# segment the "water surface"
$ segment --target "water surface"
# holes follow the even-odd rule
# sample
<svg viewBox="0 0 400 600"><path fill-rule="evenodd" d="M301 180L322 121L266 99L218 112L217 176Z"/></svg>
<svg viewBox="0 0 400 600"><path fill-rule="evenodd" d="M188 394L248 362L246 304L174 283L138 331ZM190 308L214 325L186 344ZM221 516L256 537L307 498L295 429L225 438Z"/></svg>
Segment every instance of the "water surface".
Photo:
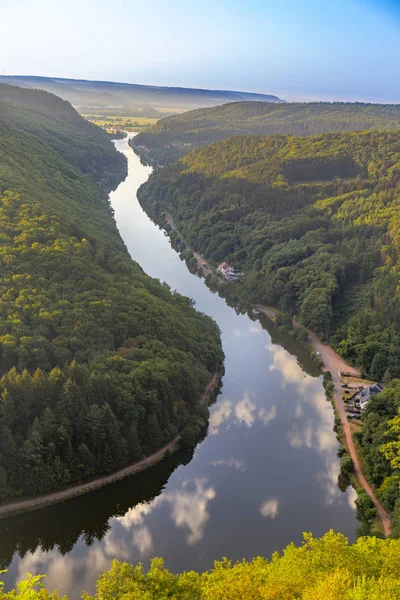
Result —
<svg viewBox="0 0 400 600"><path fill-rule="evenodd" d="M109 568L113 558L147 564L151 556L163 556L167 567L175 571L210 568L214 560L226 556L235 560L278 551L291 541L300 542L302 531L312 531L317 537L332 528L354 540L357 525L353 489L341 492L337 484L339 468L332 407L325 399L321 378L304 350L288 336L277 335L266 319L261 322L245 314L239 314L205 286L204 281L191 273L170 246L168 238L145 214L136 199L136 188L148 178L151 169L143 166L123 139L115 145L128 156L129 176L110 197L118 227L131 255L149 275L160 279L196 301L196 308L213 317L220 327L226 357L222 391L212 409L208 434L193 453L181 451L150 470L88 495L47 509L0 522L0 567L7 568L6 585L10 587L27 572L48 574L46 585L78 599L83 588L93 593L97 575Z"/></svg>

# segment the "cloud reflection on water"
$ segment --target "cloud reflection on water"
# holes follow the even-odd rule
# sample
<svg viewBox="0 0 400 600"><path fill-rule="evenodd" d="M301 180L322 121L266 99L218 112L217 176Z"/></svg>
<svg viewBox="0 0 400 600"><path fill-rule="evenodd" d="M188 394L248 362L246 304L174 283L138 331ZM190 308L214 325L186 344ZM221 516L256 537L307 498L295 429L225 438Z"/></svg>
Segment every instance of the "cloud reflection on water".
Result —
<svg viewBox="0 0 400 600"><path fill-rule="evenodd" d="M224 466L230 469L235 469L239 471L245 471L246 469L246 465L244 461L239 459L231 458L227 459L223 459L213 460L209 461L209 464L213 466Z"/></svg>
<svg viewBox="0 0 400 600"><path fill-rule="evenodd" d="M315 450L322 456L324 468L316 473L316 477L325 493L325 502L329 505L343 495L338 486L338 479L340 467L337 455L338 444L333 428L333 415L331 406L327 401L320 379L305 375L294 356L290 355L280 346L268 345L267 349L271 356L272 362L269 369L280 373L282 379L281 384L283 388L289 385L294 385L298 393L295 406L293 424L287 435L287 439L291 447L295 449L305 448ZM307 419L306 412L307 407L312 409L312 415ZM315 416L319 417L317 422Z"/></svg>
<svg viewBox="0 0 400 600"><path fill-rule="evenodd" d="M263 332L263 331L262 327L258 324L253 324L249 326L249 332L253 334L262 334Z"/></svg>
<svg viewBox="0 0 400 600"><path fill-rule="evenodd" d="M49 589L61 588L64 593L75 596L77 581L82 588L90 589L92 584L92 576L109 569L114 558L125 561L132 560L132 549L136 548L137 556L134 560L144 560L154 555L155 545L152 532L147 521L154 512L164 506L169 507L171 519L176 527L184 530L187 544L194 545L203 538L209 517L209 504L216 496L215 490L204 477L183 481L178 489L165 491L151 502L139 504L127 512L124 516L113 518L114 524L102 542L86 549L84 560L79 555L79 546L84 542L81 538L73 551L63 557L56 549L46 552L38 548L33 554L28 554L19 561L18 567L17 580L23 579L28 571L34 574L47 573L46 584ZM121 529L125 531L125 535L121 535Z"/></svg>
<svg viewBox="0 0 400 600"><path fill-rule="evenodd" d="M274 519L278 516L279 512L279 500L275 498L271 498L271 499L265 501L260 507L260 512L263 517Z"/></svg>
<svg viewBox="0 0 400 600"><path fill-rule="evenodd" d="M228 430L232 424L239 425L243 424L250 428L254 425L256 421L266 426L277 417L277 410L275 404L268 408L262 407L258 408L255 402L255 393L247 391L236 404L231 400L226 398L219 401L210 417L209 424L209 435L217 435L222 425Z"/></svg>
<svg viewBox="0 0 400 600"><path fill-rule="evenodd" d="M209 421L209 434L214 435L218 434L221 425L229 420L231 416L232 412L232 402L227 399L221 399L218 403L211 415Z"/></svg>
<svg viewBox="0 0 400 600"><path fill-rule="evenodd" d="M234 409L235 413L236 421L239 423L244 423L248 428L252 427L255 421L256 417L255 413L256 409L256 405L254 403L251 398L254 398L254 394L246 391L242 398L236 405Z"/></svg>
<svg viewBox="0 0 400 600"><path fill-rule="evenodd" d="M154 547L152 535L149 528L145 526L135 531L133 535L133 544L138 550L142 558L150 556L154 551Z"/></svg>
<svg viewBox="0 0 400 600"><path fill-rule="evenodd" d="M182 483L181 487L175 490L167 490L151 502L147 504L140 504L130 510L122 517L117 518L120 524L127 530L131 530L132 526L143 525L147 516L162 505L168 504L171 509L171 518L177 527L185 529L187 533L187 544L194 544L202 539L206 524L209 519L208 505L210 501L214 499L216 495L215 489L207 484L207 479L196 478L192 480L187 480ZM143 538L138 539L145 546ZM149 536L147 536L148 545L150 546Z"/></svg>

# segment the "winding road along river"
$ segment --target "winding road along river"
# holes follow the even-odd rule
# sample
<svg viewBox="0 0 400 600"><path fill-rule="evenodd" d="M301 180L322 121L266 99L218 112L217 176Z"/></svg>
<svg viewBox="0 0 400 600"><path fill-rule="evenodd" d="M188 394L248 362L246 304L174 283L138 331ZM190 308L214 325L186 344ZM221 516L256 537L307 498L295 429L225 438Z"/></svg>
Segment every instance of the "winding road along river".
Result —
<svg viewBox="0 0 400 600"><path fill-rule="evenodd" d="M97 576L109 567L113 558L147 564L152 556L163 556L167 567L175 571L190 569L205 570L224 555L234 560L279 551L291 541L300 542L303 531L312 531L317 537L332 528L354 540L357 523L353 489L341 491L338 486L339 465L331 404L325 400L321 379L303 349L288 336L278 336L262 316L260 321L235 312L223 299L209 291L203 280L191 274L170 245L167 237L144 213L136 198L136 190L149 176L151 169L142 165L125 140L115 141L117 148L128 157L129 176L110 197L118 227L131 255L148 274L168 283L171 287L195 300L197 309L213 317L220 326L226 358L222 391L212 408L208 434L192 455L181 451L149 470L85 496L29 514L0 521L0 568L7 568L6 589L12 586L27 573L47 573L46 585L78 599L83 588L93 593Z"/></svg>

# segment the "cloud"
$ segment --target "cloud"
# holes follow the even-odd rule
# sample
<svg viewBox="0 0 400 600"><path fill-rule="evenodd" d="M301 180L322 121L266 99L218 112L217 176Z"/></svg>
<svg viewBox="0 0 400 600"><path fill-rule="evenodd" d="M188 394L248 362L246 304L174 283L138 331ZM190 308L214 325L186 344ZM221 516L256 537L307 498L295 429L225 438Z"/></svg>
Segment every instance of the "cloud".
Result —
<svg viewBox="0 0 400 600"><path fill-rule="evenodd" d="M275 404L269 408L262 407L258 410L254 400L254 393L246 391L236 405L228 399L221 400L217 405L209 420L209 433L212 435L217 435L222 425L233 418L233 422L237 425L245 424L250 429L257 420L265 425L269 424L275 418L277 413Z"/></svg>
<svg viewBox="0 0 400 600"><path fill-rule="evenodd" d="M231 417L232 411L232 401L226 399L220 401L217 405L215 409L212 413L209 420L209 432L212 436L218 433L221 425Z"/></svg>
<svg viewBox="0 0 400 600"><path fill-rule="evenodd" d="M168 504L171 508L171 517L177 527L188 529L187 541L190 545L199 541L204 536L204 529L209 517L207 509L209 502L215 498L216 493L213 487L207 485L207 479L196 479L183 481L181 488L176 490L166 491L148 504L140 504L130 510L122 517L116 518L126 530L130 530L140 525L140 529L136 530L133 535L133 542L142 554L151 553L153 545L150 531L145 525L145 520L148 515L162 505Z"/></svg>
<svg viewBox="0 0 400 600"><path fill-rule="evenodd" d="M231 468L235 469L239 471L246 471L246 467L245 462L239 459L230 458L228 459L223 459L213 460L209 461L209 464L213 466L224 466L231 469Z"/></svg>
<svg viewBox="0 0 400 600"><path fill-rule="evenodd" d="M274 519L278 516L279 512L279 503L278 499L274 498L265 501L260 507L260 512L263 517Z"/></svg>
<svg viewBox="0 0 400 600"><path fill-rule="evenodd" d="M238 403L235 408L235 413L236 421L240 423L245 423L247 427L251 427L254 423L256 417L255 414L256 406L250 398L251 394L248 392L246 392L243 397Z"/></svg>
<svg viewBox="0 0 400 600"><path fill-rule="evenodd" d="M292 448L298 449L302 447L312 448L313 444L313 431L312 426L310 421L306 421L306 423L301 427L294 426L287 434L287 438Z"/></svg>
<svg viewBox="0 0 400 600"><path fill-rule="evenodd" d="M269 424L270 422L276 418L277 410L276 412L276 407L274 404L271 408L267 409L263 407L259 409L258 415L258 419L265 425Z"/></svg>
<svg viewBox="0 0 400 600"><path fill-rule="evenodd" d="M355 511L357 511L356 501L357 499L357 493L353 486L349 486L348 491L347 489L348 495L348 502L350 507Z"/></svg>
<svg viewBox="0 0 400 600"><path fill-rule="evenodd" d="M201 540L204 534L205 526L209 518L209 514L207 510L208 503L215 498L216 494L215 489L206 485L206 480L202 479L196 479L192 482L195 486L190 490L186 490L179 492L172 492L167 500L172 504L172 517L176 526L186 528L189 532L187 539L188 544L192 545ZM182 487L186 488L189 487L189 482L185 482Z"/></svg>
<svg viewBox="0 0 400 600"><path fill-rule="evenodd" d="M144 502L137 505L129 510L126 514L121 517L116 517L115 520L119 522L126 530L130 530L134 525L140 525L144 523L144 518L148 515L159 505L161 500L161 496L156 498L156 499L149 503Z"/></svg>
<svg viewBox="0 0 400 600"><path fill-rule="evenodd" d="M340 469L340 465L337 456L337 441L333 429L334 417L331 405L326 400L325 393L319 379L304 374L295 357L289 354L280 346L266 346L272 357L271 371L279 371L283 381L283 386L290 385L295 386L298 397L294 412L295 422L287 434L287 438L291 447L295 449L306 448L316 450L321 456L324 468L315 475L324 492L326 504L330 505L342 495L337 483ZM305 417L307 407L311 408L315 416L311 420ZM354 508L350 490L346 492L350 505Z"/></svg>
<svg viewBox="0 0 400 600"><path fill-rule="evenodd" d="M257 420L263 424L267 425L276 418L277 411L275 404L268 409L262 406L258 411L256 405L253 401L254 397L254 393L246 392L236 406L234 410L235 416L235 422L239 424L244 423L248 428L252 427Z"/></svg>
<svg viewBox="0 0 400 600"><path fill-rule="evenodd" d="M154 547L151 533L148 527L142 527L134 532L133 539L133 545L137 547L142 558L147 557L154 552Z"/></svg>
<svg viewBox="0 0 400 600"><path fill-rule="evenodd" d="M331 456L327 456L325 460L325 469L317 473L316 476L317 480L321 483L325 493L325 501L327 505L331 505L336 499L340 497L342 493L338 485L338 478L340 471L340 465L338 459L334 459Z"/></svg>
<svg viewBox="0 0 400 600"><path fill-rule="evenodd" d="M46 573L45 585L47 589L52 590L57 589L62 590L62 593L70 597L74 597L76 593L77 582L81 589L92 589L95 580L99 574L109 569L113 558L115 557L120 558L118 555L108 556L103 546L99 544L88 549L83 562L82 556L76 556L71 553L67 555L63 556L56 549L46 552L42 550L38 550L31 554L27 554L19 563L16 577L17 581L26 578L26 573L39 574ZM124 561L125 554L121 557Z"/></svg>
<svg viewBox="0 0 400 600"><path fill-rule="evenodd" d="M104 555L110 557L118 557L119 560L129 560L131 554L131 550L130 546L124 538L118 537L114 532L107 535L104 540Z"/></svg>
<svg viewBox="0 0 400 600"><path fill-rule="evenodd" d="M272 356L272 361L269 367L270 372L278 371L282 378L284 386L294 384L301 394L303 394L308 390L313 388L316 389L321 387L318 378L316 378L304 373L295 356L289 354L282 346L272 345L266 345L266 349Z"/></svg>

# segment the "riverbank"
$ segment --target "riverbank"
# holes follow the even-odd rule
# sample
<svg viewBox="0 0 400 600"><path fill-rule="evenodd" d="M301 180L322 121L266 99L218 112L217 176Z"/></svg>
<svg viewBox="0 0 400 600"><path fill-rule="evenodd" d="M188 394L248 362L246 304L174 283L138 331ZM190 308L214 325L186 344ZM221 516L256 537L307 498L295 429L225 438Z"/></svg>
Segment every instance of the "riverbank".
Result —
<svg viewBox="0 0 400 600"><path fill-rule="evenodd" d="M372 488L363 474L359 458L354 443L342 396L342 384L341 379L342 373L354 377L360 377L359 371L350 365L329 346L322 343L315 334L302 326L297 320L293 318L292 323L295 329L305 329L308 334L308 341L315 353L324 365L325 369L331 373L333 386L332 399L333 408L341 423L343 434L343 441L348 453L354 464L354 470L353 477L366 492L372 501L382 524L382 531L386 537L390 535L390 517L377 498ZM173 218L170 214L166 214L165 221L180 238L192 254L196 257L199 270L205 275L213 274L205 259L188 246L175 224ZM275 322L278 311L274 308L261 305L254 305L256 310L264 314L271 320ZM200 264L198 256L202 260Z"/></svg>
<svg viewBox="0 0 400 600"><path fill-rule="evenodd" d="M300 545L303 531L312 531L318 536L333 528L353 541L358 524L351 488L341 493L331 476L338 473L339 461L330 405L320 405L321 385L317 371L305 350L291 337L269 327L265 316L258 322L248 310L248 302L230 301L229 295L239 286L211 276L211 281L194 275L171 245L164 231L165 215L156 213L153 221L137 201L137 190L149 177L151 169L142 165L125 138L114 143L128 160L128 178L109 196L117 227L131 256L149 276L164 282L179 294L194 301L198 311L211 317L220 328L225 358L222 393L211 407L208 433L194 451L182 449L135 476L104 487L96 492L19 516L0 520L0 562L9 571L4 576L7 590L14 588L21 572L48 572L47 585L78 599L83 588L94 594L96 579L113 558L137 564L151 556L164 556L171 571L211 569L215 557L228 556L234 561L271 553L293 541ZM217 393L217 387L208 398L211 403ZM198 269L192 257L193 270ZM181 336L178 324L176 336Z"/></svg>
<svg viewBox="0 0 400 600"><path fill-rule="evenodd" d="M360 461L354 443L342 396L342 383L341 378L343 373L352 377L360 377L359 371L350 365L329 346L322 343L314 333L306 329L294 319L292 321L294 328L302 328L306 330L308 334L308 341L315 352L320 358L324 364L326 370L330 372L332 376L333 389L332 396L335 413L340 419L343 433L343 441L348 453L354 464L354 474L361 487L363 488L371 499L376 509L382 524L382 531L387 538L391 533L390 522L390 516L380 503L362 471ZM273 308L257 305L256 308L271 319L275 320L276 316L276 312Z"/></svg>
<svg viewBox="0 0 400 600"><path fill-rule="evenodd" d="M213 273L208 263L201 254L194 251L186 242L176 226L174 222L173 218L170 214L166 214L166 221L173 231L175 231L180 238L184 243L188 251L192 252L193 256L195 257L197 262L198 268L202 273L206 277L213 274Z"/></svg>
<svg viewBox="0 0 400 600"><path fill-rule="evenodd" d="M138 473L155 465L168 455L176 451L180 447L181 435L179 434L165 446L156 452L140 461L122 469L112 474L104 476L88 482L70 487L63 490L42 496L11 503L4 505L0 505L0 519L28 512L39 510L48 506L71 499L96 490ZM219 373L214 373L211 379L208 383L200 400L200 405L206 404L212 391L217 388L220 377Z"/></svg>

